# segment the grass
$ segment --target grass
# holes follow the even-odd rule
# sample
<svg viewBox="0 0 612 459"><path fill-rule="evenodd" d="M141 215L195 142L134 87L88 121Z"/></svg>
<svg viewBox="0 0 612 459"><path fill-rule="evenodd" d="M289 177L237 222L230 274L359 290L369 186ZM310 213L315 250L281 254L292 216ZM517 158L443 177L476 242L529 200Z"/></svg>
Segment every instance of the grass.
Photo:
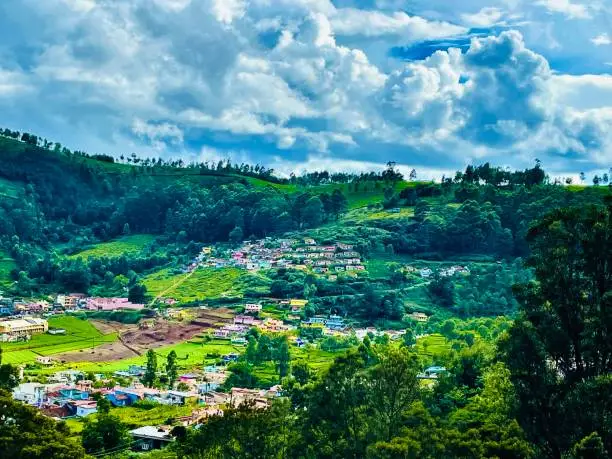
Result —
<svg viewBox="0 0 612 459"><path fill-rule="evenodd" d="M39 356L47 356L61 353L89 348L102 344L115 341L117 337L117 333L103 334L87 321L69 316L49 318L49 328L61 328L66 330L66 335L56 335L44 334L34 335L30 341L17 343L6 343L2 345L3 351L3 359L8 363L18 364L32 362Z"/></svg>
<svg viewBox="0 0 612 459"><path fill-rule="evenodd" d="M221 269L207 268L195 271L192 275L182 274L172 274L171 269L165 269L144 278L144 283L149 293L155 296L162 294L165 296L174 298L180 302L190 302L215 298L223 296L240 296L241 292L238 286L238 281L245 271L235 268L225 268Z"/></svg>
<svg viewBox="0 0 612 459"><path fill-rule="evenodd" d="M11 275L11 271L17 268L17 266L14 260L4 252L0 250L0 286L9 287L13 282Z"/></svg>
<svg viewBox="0 0 612 459"><path fill-rule="evenodd" d="M96 244L92 247L70 256L68 258L79 258L83 259L105 257L117 257L128 254L140 252L154 241L155 236L147 234L138 234L123 237L113 241Z"/></svg>

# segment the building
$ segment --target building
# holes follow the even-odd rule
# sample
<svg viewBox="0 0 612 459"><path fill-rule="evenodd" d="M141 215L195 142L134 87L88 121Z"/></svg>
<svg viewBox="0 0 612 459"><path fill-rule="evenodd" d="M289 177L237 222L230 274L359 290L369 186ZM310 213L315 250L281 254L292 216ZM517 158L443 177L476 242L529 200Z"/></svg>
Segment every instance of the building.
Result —
<svg viewBox="0 0 612 459"><path fill-rule="evenodd" d="M136 443L135 449L143 451L148 451L156 449L160 449L166 446L175 440L170 433L170 427L162 426L158 427L152 426L146 426L130 431L130 432Z"/></svg>
<svg viewBox="0 0 612 459"><path fill-rule="evenodd" d="M36 358L36 362L39 364L47 366L53 365L54 361L50 358L52 357L44 356L39 356Z"/></svg>
<svg viewBox="0 0 612 459"><path fill-rule="evenodd" d="M88 298L86 301L86 306L88 310L111 311L124 309L129 310L141 310L145 308L145 304L136 304L132 303L126 298Z"/></svg>
<svg viewBox="0 0 612 459"><path fill-rule="evenodd" d="M427 322L429 317L425 314L420 312L414 312L412 313L407 315L408 318L421 323Z"/></svg>
<svg viewBox="0 0 612 459"><path fill-rule="evenodd" d="M291 299L290 301L290 305L293 312L296 312L302 309L308 304L308 300L300 299Z"/></svg>
<svg viewBox="0 0 612 459"><path fill-rule="evenodd" d="M245 312L250 313L258 313L262 311L262 306L261 304L247 303L245 306Z"/></svg>
<svg viewBox="0 0 612 459"><path fill-rule="evenodd" d="M27 317L22 319L2 321L0 323L0 334L7 335L11 337L23 336L44 333L48 331L48 322L44 319Z"/></svg>
<svg viewBox="0 0 612 459"><path fill-rule="evenodd" d="M41 405L45 401L47 392L49 386L38 383L22 383L13 390L13 397L15 400L23 402L27 404L34 405Z"/></svg>

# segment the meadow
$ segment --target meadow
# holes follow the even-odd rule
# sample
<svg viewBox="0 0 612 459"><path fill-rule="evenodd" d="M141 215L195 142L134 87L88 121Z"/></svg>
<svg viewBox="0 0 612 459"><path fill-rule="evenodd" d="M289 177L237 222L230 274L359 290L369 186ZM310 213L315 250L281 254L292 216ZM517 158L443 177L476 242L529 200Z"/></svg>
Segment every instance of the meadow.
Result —
<svg viewBox="0 0 612 459"><path fill-rule="evenodd" d="M143 282L149 293L154 296L162 295L174 298L180 302L189 302L225 296L239 296L241 293L238 282L244 271L236 268L227 268L219 269L207 268L198 270L189 274L172 274L172 269L165 269L145 277Z"/></svg>
<svg viewBox="0 0 612 459"><path fill-rule="evenodd" d="M39 356L49 356L65 352L84 349L115 341L117 337L117 333L103 334L87 321L71 316L49 318L49 327L65 329L67 334L61 335L40 334L33 336L29 342L9 343L3 343L3 360L8 363L19 364L33 362Z"/></svg>
<svg viewBox="0 0 612 459"><path fill-rule="evenodd" d="M143 250L155 240L155 236L148 234L136 234L123 237L112 241L95 244L91 247L77 253L69 256L69 258L78 258L83 259L105 257L118 257L124 255L137 253Z"/></svg>

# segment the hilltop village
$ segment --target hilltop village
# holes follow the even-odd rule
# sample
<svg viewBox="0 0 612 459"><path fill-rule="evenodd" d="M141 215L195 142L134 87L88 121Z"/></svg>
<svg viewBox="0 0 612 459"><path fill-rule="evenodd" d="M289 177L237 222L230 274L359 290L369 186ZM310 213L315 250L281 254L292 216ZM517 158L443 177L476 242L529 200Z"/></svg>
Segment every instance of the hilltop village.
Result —
<svg viewBox="0 0 612 459"><path fill-rule="evenodd" d="M221 268L236 267L252 271L284 268L308 271L334 279L338 273L353 273L366 271L361 255L354 249L354 245L340 243L328 245L319 245L313 238L295 239L282 239L266 238L257 241L245 243L235 250L210 247L203 248L201 253L184 271L191 271L199 267Z"/></svg>

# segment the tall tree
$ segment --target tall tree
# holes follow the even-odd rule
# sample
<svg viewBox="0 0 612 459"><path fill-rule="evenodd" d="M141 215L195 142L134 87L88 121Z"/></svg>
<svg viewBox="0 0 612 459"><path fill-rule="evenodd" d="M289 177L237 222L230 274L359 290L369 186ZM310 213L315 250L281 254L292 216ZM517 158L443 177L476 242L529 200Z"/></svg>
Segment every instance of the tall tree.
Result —
<svg viewBox="0 0 612 459"><path fill-rule="evenodd" d="M172 389L176 380L178 375L178 371L176 362L177 356L176 352L173 350L167 355L166 370L166 376L167 374L169 388Z"/></svg>
<svg viewBox="0 0 612 459"><path fill-rule="evenodd" d="M142 379L143 384L148 387L153 387L157 378L157 355L151 348L147 353L147 358L146 369Z"/></svg>
<svg viewBox="0 0 612 459"><path fill-rule="evenodd" d="M527 237L533 251L528 263L535 271L536 280L517 289L522 314L516 321L501 347L519 398L519 419L529 437L540 448L540 457L561 458L574 444L594 431L600 435L607 450L612 450L612 425L607 421L612 415L612 400L606 392L612 389L612 318L612 207L563 208L552 212L531 229Z"/></svg>

